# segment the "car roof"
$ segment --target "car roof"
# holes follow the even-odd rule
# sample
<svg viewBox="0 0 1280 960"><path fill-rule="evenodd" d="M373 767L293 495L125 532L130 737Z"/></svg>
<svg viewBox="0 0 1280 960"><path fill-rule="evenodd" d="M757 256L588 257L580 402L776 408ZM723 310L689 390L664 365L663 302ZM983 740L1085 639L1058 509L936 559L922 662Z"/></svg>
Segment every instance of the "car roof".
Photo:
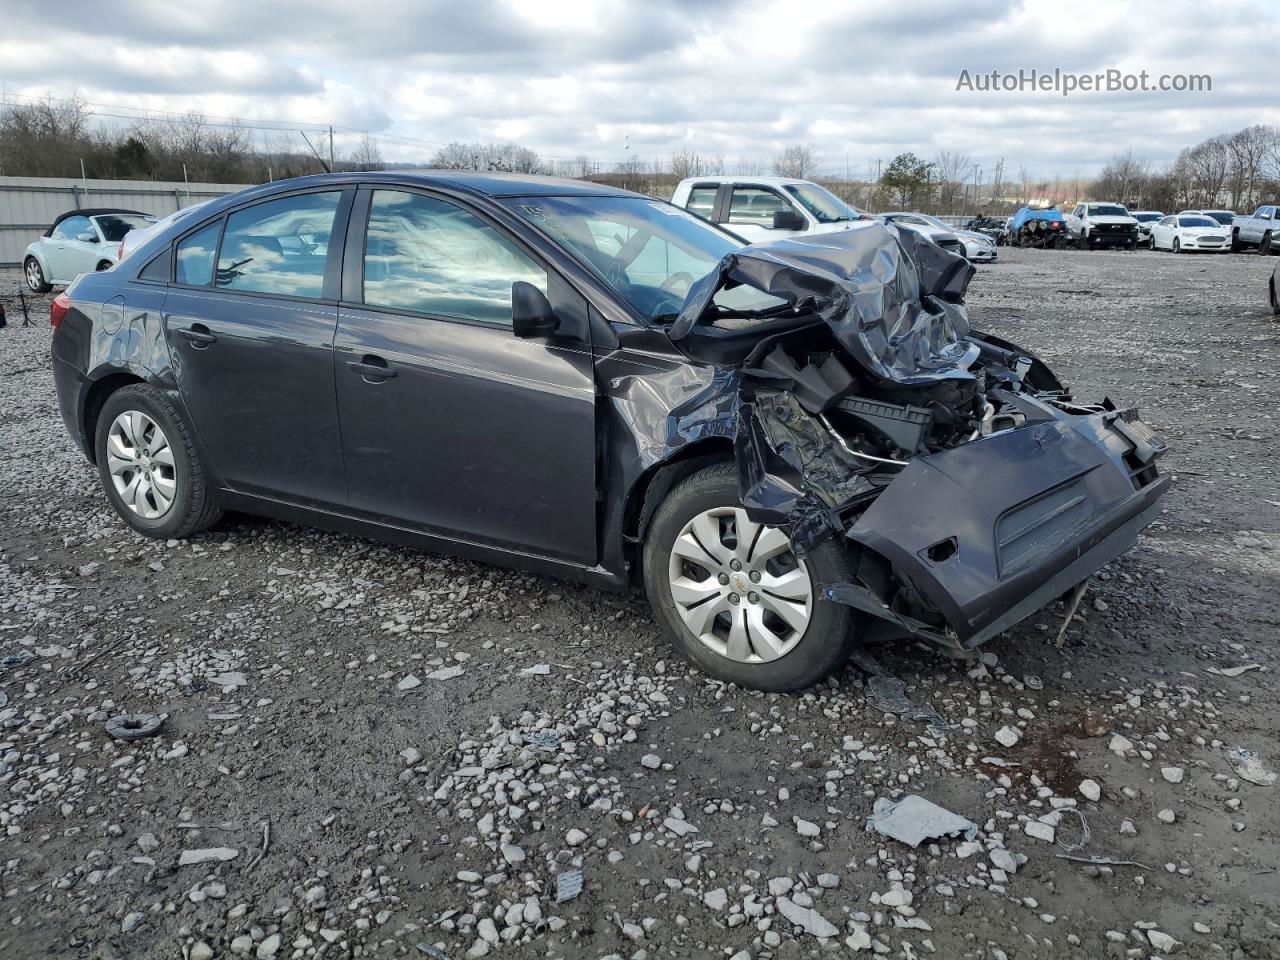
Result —
<svg viewBox="0 0 1280 960"><path fill-rule="evenodd" d="M143 216L154 216L135 210L120 208L82 208L65 212L57 217L44 233L45 237L51 236L52 232L59 224L68 219L79 216L92 217L104 215L123 214Z"/></svg>
<svg viewBox="0 0 1280 960"><path fill-rule="evenodd" d="M708 175L684 178L679 184L692 183L733 183L758 184L772 186L778 186L792 184L806 184L814 182L808 180L777 176L723 175Z"/></svg>
<svg viewBox="0 0 1280 960"><path fill-rule="evenodd" d="M645 195L594 182L529 174L496 172L425 169L406 169L374 172L324 174L281 180L251 188L232 195L242 200L256 196L330 184L337 186L361 184L411 184L434 185L491 197L536 196L594 196L641 197Z"/></svg>

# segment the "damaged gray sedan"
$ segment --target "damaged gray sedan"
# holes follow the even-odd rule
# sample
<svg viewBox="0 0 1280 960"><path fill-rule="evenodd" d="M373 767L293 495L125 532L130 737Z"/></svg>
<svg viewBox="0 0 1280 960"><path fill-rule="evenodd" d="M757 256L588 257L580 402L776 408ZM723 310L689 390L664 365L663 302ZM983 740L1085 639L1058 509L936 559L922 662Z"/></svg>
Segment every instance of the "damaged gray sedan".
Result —
<svg viewBox="0 0 1280 960"><path fill-rule="evenodd" d="M711 675L763 690L798 690L839 668L860 641L916 637L960 656L1075 587L1130 546L1156 515L1168 482L1155 468L1165 446L1132 410L1076 399L1031 351L969 328L962 299L974 268L916 233L868 220L844 231L750 247L672 205L588 183L534 177L439 172L335 175L274 183L223 198L152 238L115 272L83 275L54 305L54 370L64 422L99 471L107 500L132 528L151 537L184 537L211 525L227 509L280 517L622 589L641 584L676 645Z"/></svg>

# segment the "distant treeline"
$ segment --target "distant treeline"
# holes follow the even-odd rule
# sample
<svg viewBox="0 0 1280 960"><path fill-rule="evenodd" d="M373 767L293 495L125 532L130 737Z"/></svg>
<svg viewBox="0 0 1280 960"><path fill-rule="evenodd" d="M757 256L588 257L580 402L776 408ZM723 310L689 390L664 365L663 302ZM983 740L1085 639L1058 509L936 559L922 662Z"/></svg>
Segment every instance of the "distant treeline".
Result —
<svg viewBox="0 0 1280 960"><path fill-rule="evenodd" d="M684 146L663 157L606 163L582 156L567 160L544 158L530 148L511 143L450 143L416 166L551 174L606 182L659 197L669 197L675 184L684 177L720 174L755 175L770 173L822 182L847 201L865 210L916 209L942 214L1010 212L1022 205L1069 204L1086 200L1119 201L1135 209L1172 210L1201 207L1227 207L1240 212L1280 198L1280 131L1269 125L1255 125L1184 148L1173 162L1158 168L1131 150L1110 159L1097 179L1058 176L1050 180L1021 169L1010 175L1003 160L985 172L966 154L941 150L931 161L907 152L858 172L845 166L844 176L825 175L819 148L806 144L790 146L765 163L745 157L729 161L722 155ZM297 131L264 131L233 122L211 122L199 114L108 125L76 97L0 106L0 175L70 177L88 177L203 182L252 183L322 172L331 159L327 137L307 143ZM332 155L336 170L384 169L377 142L366 134L352 151Z"/></svg>

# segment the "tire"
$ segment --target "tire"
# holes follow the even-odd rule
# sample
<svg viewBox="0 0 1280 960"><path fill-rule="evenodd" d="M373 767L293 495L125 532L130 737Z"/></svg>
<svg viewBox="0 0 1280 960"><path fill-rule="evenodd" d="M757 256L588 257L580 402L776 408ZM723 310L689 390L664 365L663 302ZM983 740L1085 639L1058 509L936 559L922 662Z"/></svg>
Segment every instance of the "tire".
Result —
<svg viewBox="0 0 1280 960"><path fill-rule="evenodd" d="M1261 240L1258 251L1260 255L1268 256L1272 254L1273 250L1272 239L1272 235L1271 231L1266 231Z"/></svg>
<svg viewBox="0 0 1280 960"><path fill-rule="evenodd" d="M1181 253L1180 240L1176 236L1172 242L1171 251L1175 254Z"/></svg>
<svg viewBox="0 0 1280 960"><path fill-rule="evenodd" d="M1277 294L1276 283L1274 277L1269 283L1270 302L1273 315L1280 316L1280 298Z"/></svg>
<svg viewBox="0 0 1280 960"><path fill-rule="evenodd" d="M1125 246L1126 250L1132 251L1137 248L1137 240L1131 240L1126 242Z"/></svg>
<svg viewBox="0 0 1280 960"><path fill-rule="evenodd" d="M184 538L213 525L222 515L209 490L205 472L191 438L191 430L175 404L161 391L146 384L131 384L109 395L99 415L93 441L101 482L114 509L134 531L155 539ZM125 487L123 492L117 488L117 480ZM113 439L118 419L121 427Z"/></svg>
<svg viewBox="0 0 1280 960"><path fill-rule="evenodd" d="M1231 252L1238 253L1244 249L1244 246L1240 239L1238 229L1233 229L1231 237Z"/></svg>
<svg viewBox="0 0 1280 960"><path fill-rule="evenodd" d="M103 260L98 263L95 268L95 271L100 272L111 269L114 265L113 261Z"/></svg>
<svg viewBox="0 0 1280 960"><path fill-rule="evenodd" d="M643 561L646 592L656 617L682 654L711 676L749 688L778 692L802 690L844 666L857 641L855 610L822 596L819 585L853 578L854 560L848 549L835 539L820 544L798 561L776 528L761 527L741 551L748 559L742 567L731 567L734 548L725 544L747 520L739 502L736 464L723 462L691 475L671 490L654 515L645 540ZM791 585L785 591L793 596L807 576L809 593L803 630L796 630L773 611L784 608L779 595L768 592L768 581L757 578L773 576ZM673 582L685 583L688 596L707 595L705 603L684 607L693 618L718 609L702 636L696 635L673 595ZM727 625L735 621L740 624L738 657L730 655ZM693 522L707 517L707 511L724 511L716 529L704 524L685 533ZM707 556L702 542L718 535L725 538L711 549L726 559L723 566ZM763 563L749 559L763 556L765 548L773 558ZM707 566L684 559L691 552ZM758 593L750 588L763 581ZM771 530L777 539L765 541ZM784 605L794 611L800 603Z"/></svg>
<svg viewBox="0 0 1280 960"><path fill-rule="evenodd" d="M47 293L53 288L45 278L40 262L33 256L28 256L24 262L24 276L28 289L35 293Z"/></svg>

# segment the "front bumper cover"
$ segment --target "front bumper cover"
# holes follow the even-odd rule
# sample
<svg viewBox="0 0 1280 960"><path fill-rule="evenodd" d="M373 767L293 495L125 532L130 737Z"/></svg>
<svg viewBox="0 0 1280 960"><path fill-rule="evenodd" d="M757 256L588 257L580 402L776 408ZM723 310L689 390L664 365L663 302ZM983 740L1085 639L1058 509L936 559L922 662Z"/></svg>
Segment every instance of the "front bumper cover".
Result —
<svg viewBox="0 0 1280 960"><path fill-rule="evenodd" d="M846 531L846 537L884 559L946 623L944 628L891 610L869 582L829 585L827 595L960 652L977 646L1043 607L1133 546L1140 531L1156 519L1170 479L1156 475L1152 462L1165 451L1163 443L1131 413L1108 413L1035 422L911 462Z"/></svg>

